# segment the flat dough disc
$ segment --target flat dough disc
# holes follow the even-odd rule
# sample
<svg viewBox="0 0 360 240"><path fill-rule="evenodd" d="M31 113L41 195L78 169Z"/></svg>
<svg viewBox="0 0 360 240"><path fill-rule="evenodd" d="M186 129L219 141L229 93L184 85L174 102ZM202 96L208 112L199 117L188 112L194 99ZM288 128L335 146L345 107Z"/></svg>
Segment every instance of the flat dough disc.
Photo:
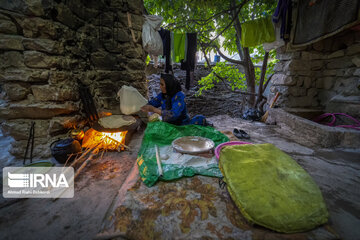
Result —
<svg viewBox="0 0 360 240"><path fill-rule="evenodd" d="M104 117L100 119L99 119L98 123L104 128L119 128L124 126L128 126L133 124L137 121L136 120L135 118L131 116L119 115L112 115L110 116Z"/></svg>

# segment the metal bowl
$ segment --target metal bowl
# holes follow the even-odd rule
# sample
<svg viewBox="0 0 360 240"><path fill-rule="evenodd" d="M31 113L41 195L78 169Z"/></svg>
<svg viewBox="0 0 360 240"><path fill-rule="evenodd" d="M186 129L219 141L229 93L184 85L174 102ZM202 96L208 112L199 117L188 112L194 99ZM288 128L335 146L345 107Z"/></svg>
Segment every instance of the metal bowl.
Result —
<svg viewBox="0 0 360 240"><path fill-rule="evenodd" d="M185 153L189 154L198 153L208 152L214 148L215 144L212 140L207 138L196 136L184 136L186 137L182 137L175 139L172 143L172 147L177 151L181 153Z"/></svg>

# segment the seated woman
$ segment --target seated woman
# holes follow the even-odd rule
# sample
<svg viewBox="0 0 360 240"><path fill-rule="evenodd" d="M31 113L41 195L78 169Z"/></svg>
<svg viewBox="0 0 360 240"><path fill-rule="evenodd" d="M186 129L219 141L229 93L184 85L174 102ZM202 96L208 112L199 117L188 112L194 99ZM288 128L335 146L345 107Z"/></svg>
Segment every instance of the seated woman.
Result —
<svg viewBox="0 0 360 240"><path fill-rule="evenodd" d="M173 75L167 74L162 73L160 79L160 85L161 93L156 97L150 100L148 104L142 107L141 110L145 112L153 112L158 114L162 116L163 121L176 125L183 125L192 124L203 125L207 125L205 117L201 115L198 115L191 119L188 117L187 110L185 100L185 95L181 90L181 86L179 82L175 79ZM161 109L157 108L161 106Z"/></svg>

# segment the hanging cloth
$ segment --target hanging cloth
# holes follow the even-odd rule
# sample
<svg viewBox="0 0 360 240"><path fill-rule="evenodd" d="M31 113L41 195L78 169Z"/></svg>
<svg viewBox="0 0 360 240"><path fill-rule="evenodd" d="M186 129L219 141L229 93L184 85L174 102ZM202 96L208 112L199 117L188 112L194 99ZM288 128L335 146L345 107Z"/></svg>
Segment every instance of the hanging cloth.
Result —
<svg viewBox="0 0 360 240"><path fill-rule="evenodd" d="M181 60L185 59L185 57L186 35L185 33L171 33L172 60L173 62L177 62L177 63L181 62Z"/></svg>
<svg viewBox="0 0 360 240"><path fill-rule="evenodd" d="M170 55L171 46L170 31L162 28L159 31L159 33L162 39L163 43L163 57L165 57L165 72L168 73L171 69L171 59Z"/></svg>
<svg viewBox="0 0 360 240"><path fill-rule="evenodd" d="M291 28L292 22L291 24L292 16L292 4L291 0L279 0L278 3L277 7L272 17L272 21L277 24L280 20L281 22L280 33L280 37L286 41L288 41L290 37Z"/></svg>
<svg viewBox="0 0 360 240"><path fill-rule="evenodd" d="M260 44L267 42L272 42L276 40L273 24L272 25L271 17L265 17L267 18L262 18L254 20L249 21L242 24L241 43L243 47L254 47Z"/></svg>
<svg viewBox="0 0 360 240"><path fill-rule="evenodd" d="M161 23L163 19L162 17L153 15L144 15L144 22L142 32L143 47L145 51L152 55L156 56L163 55L163 44L162 40L158 31L160 28Z"/></svg>

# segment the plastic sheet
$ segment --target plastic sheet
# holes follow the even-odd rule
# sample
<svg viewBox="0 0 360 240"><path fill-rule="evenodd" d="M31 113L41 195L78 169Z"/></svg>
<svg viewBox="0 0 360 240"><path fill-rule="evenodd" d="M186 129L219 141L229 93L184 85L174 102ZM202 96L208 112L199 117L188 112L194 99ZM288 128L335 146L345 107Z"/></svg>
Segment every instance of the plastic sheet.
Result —
<svg viewBox="0 0 360 240"><path fill-rule="evenodd" d="M139 112L141 107L147 104L148 102L138 91L138 90L133 87L124 85L118 92L117 95L120 100L120 109L123 114L128 115L133 114Z"/></svg>
<svg viewBox="0 0 360 240"><path fill-rule="evenodd" d="M230 195L246 219L253 223L258 224L279 232L289 233L307 231L327 222L328 214L321 192L316 184L303 168L296 163L292 158L271 144L247 144L224 147L221 151L219 164L224 176Z"/></svg>
<svg viewBox="0 0 360 240"><path fill-rule="evenodd" d="M156 56L163 55L163 43L160 35L157 30L160 30L160 26L163 19L162 17L153 15L145 15L144 17L145 21L143 25L142 33L142 37L144 50L148 52L151 56L152 55Z"/></svg>
<svg viewBox="0 0 360 240"><path fill-rule="evenodd" d="M149 122L144 136L141 148L138 154L137 162L139 167L140 175L144 183L149 187L155 184L158 180L158 179L167 181L177 179L186 176L192 176L199 174L209 176L221 177L222 175L218 167L215 156L208 158L208 163L199 165L199 162L204 163L204 159L198 156L189 162L186 158L184 161L188 163L192 162L194 164L182 164L180 160L177 162L172 162L162 161L163 176L159 177L155 151L155 145L159 146L161 156L163 151L167 151L166 147L171 146L173 140L185 136L198 136L208 138L214 141L215 145L217 145L223 142L229 141L228 137L211 127L207 127L196 125L177 126L164 122ZM179 158L187 154L179 154ZM166 155L176 154L171 152Z"/></svg>

